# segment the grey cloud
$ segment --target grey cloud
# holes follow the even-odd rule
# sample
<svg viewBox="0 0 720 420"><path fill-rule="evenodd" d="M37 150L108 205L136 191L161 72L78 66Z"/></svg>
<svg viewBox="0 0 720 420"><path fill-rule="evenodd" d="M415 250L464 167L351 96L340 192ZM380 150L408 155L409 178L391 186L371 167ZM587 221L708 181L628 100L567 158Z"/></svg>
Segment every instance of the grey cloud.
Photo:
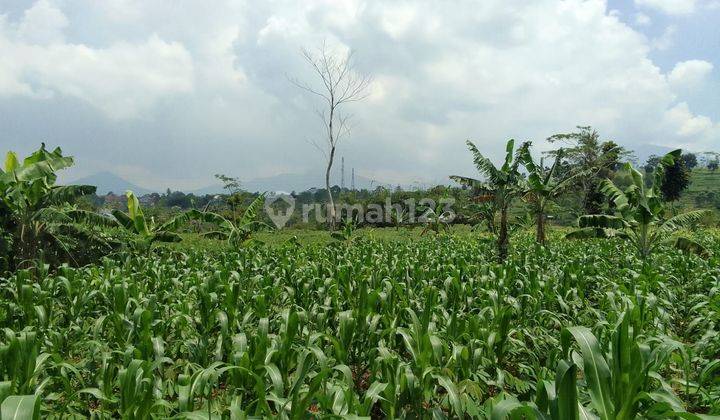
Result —
<svg viewBox="0 0 720 420"><path fill-rule="evenodd" d="M300 47L316 47L323 41L356 51L357 69L375 75L371 97L346 109L353 115L354 130L338 151L360 174L392 182L444 179L449 173L473 173L463 141L473 138L490 156L499 157L507 137L539 141L552 133L569 130L577 124L595 124L604 135L631 146L644 143L687 144L700 148L718 142L718 124L695 114L691 100L687 108L677 106L685 100L648 56L653 42L609 14L604 1L474 2L389 2L351 0L327 2L217 2L210 7L204 2L169 3L128 0L48 2L67 16L67 26L54 22L65 40L52 47L49 41L58 31L34 40L35 47L54 52L57 67L74 62L78 70L70 73L46 65L18 76L0 65L0 93L4 80L25 82L37 93L51 91L51 95L0 94L0 122L6 129L0 137L1 148L28 150L43 139L49 144L59 144L78 158L77 176L100 170L111 170L142 186L195 188L212 183L213 173L224 172L247 179L287 172L315 171L322 158L306 141L321 135L313 109L318 103L288 82L288 74L310 82L313 76L300 56ZM101 85L91 85L90 63L71 59L81 50L91 55L110 50ZM0 25L0 47L19 55L29 50ZM32 3L0 9L11 26L17 26ZM148 53L168 50L171 60L149 64ZM691 99L702 102L706 100L700 85ZM128 76L139 71L144 78L135 83L128 82ZM164 83L179 76L179 82L166 89ZM112 108L126 110L113 115Z"/></svg>

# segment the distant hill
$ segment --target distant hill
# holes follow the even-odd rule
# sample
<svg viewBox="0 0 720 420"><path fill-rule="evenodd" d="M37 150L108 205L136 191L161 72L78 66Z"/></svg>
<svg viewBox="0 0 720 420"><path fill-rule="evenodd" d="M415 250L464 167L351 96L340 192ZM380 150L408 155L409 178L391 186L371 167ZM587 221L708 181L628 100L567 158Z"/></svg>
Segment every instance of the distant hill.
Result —
<svg viewBox="0 0 720 420"><path fill-rule="evenodd" d="M252 192L300 192L315 188L324 188L324 178L322 173L307 173L303 174L282 174L266 177L257 178L247 181L240 181L243 189ZM131 190L140 195L161 191L154 191L134 184L110 172L102 172L71 181L74 184L96 185L98 195L105 195L110 192L117 194L122 194L127 190ZM382 186L389 189L394 189L397 185L355 174L355 188L359 190L366 189L370 190ZM193 190L184 190L185 193L191 193L197 195L220 194L225 192L221 184L217 184ZM452 184L447 180L433 183L421 182L400 185L404 190L425 189L440 184ZM351 175L346 172L345 187L351 188ZM334 179L332 185L340 185L339 179Z"/></svg>
<svg viewBox="0 0 720 420"><path fill-rule="evenodd" d="M305 174L282 174L266 177L257 178L247 181L241 181L241 185L244 190L255 192L301 192L313 188L324 188L324 179L322 173L313 174L307 173ZM372 179L355 174L355 189L369 189L381 186L388 188L395 188L396 185ZM198 195L223 193L223 189L221 185L214 185L188 192ZM351 175L346 173L345 186L348 189L351 185ZM332 181L334 185L339 185L340 181L336 179ZM412 188L412 186L404 185L400 186L405 189Z"/></svg>
<svg viewBox="0 0 720 420"><path fill-rule="evenodd" d="M153 192L149 190L138 186L110 172L101 172L72 181L72 184L81 185L93 185L97 187L97 195L105 195L112 191L115 194L124 194L124 191L131 190L138 195L141 195Z"/></svg>
<svg viewBox="0 0 720 420"><path fill-rule="evenodd" d="M692 172L691 183L687 191L689 193L712 192L720 193L720 170L713 171L703 168L695 168Z"/></svg>
<svg viewBox="0 0 720 420"><path fill-rule="evenodd" d="M680 204L686 208L694 208L715 209L715 211L720 211L720 170L713 171L703 168L695 168L692 172L691 183L688 189L681 195Z"/></svg>
<svg viewBox="0 0 720 420"><path fill-rule="evenodd" d="M268 177L258 178L249 181L243 184L243 188L253 192L258 191L270 191L299 192L314 188L324 188L324 179L323 175L320 171L319 173L293 174L281 174ZM372 180L363 176L355 175L355 189L370 189L382 185L388 187L392 185L376 180ZM351 185L351 175L346 173L345 186L348 189ZM340 184L340 179L335 179L331 181L335 186Z"/></svg>

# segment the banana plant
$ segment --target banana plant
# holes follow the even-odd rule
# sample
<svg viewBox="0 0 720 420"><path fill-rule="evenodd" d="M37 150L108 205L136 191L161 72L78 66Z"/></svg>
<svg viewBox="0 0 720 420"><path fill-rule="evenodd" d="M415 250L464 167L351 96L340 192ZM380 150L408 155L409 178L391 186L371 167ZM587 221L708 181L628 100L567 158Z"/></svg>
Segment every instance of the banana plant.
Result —
<svg viewBox="0 0 720 420"><path fill-rule="evenodd" d="M203 236L218 239L225 240L233 247L238 248L250 240L253 232L260 226L266 226L268 225L257 220L259 213L259 209L262 208L265 198L265 194L260 194L250 204L236 221L230 220L216 213L207 211L200 211L193 209L175 218L164 225L168 227L178 227L184 222L192 220L196 220L215 225L218 229L212 231L203 233Z"/></svg>
<svg viewBox="0 0 720 420"><path fill-rule="evenodd" d="M175 218L160 226L156 226L153 219L146 219L138 199L132 191L126 191L128 213L116 209L112 211L112 215L116 219L118 224L134 235L130 243L132 248L136 250L145 251L149 252L154 242L180 242L181 238L178 234L169 230L176 225Z"/></svg>
<svg viewBox="0 0 720 420"><path fill-rule="evenodd" d="M576 172L560 178L556 175L563 157L562 148L556 155L555 161L549 169L545 168L543 159L536 165L530 153L531 142L525 142L519 147L517 155L519 160L528 172L526 189L523 193L523 198L530 206L531 213L535 216L536 236L536 242L544 244L546 240L545 225L547 219L548 207L576 181L585 172Z"/></svg>
<svg viewBox="0 0 720 420"><path fill-rule="evenodd" d="M422 209L423 213L420 220L424 222L424 227L421 233L421 236L431 231L437 234L448 231L450 227L450 223L454 217L454 214L450 211L444 209L443 203L439 203L434 207L426 206Z"/></svg>
<svg viewBox="0 0 720 420"><path fill-rule="evenodd" d="M472 231L476 231L484 227L486 231L494 235L497 235L497 229L495 221L496 212L492 203L484 202L471 202L464 207L465 212L470 215L470 221L473 225Z"/></svg>
<svg viewBox="0 0 720 420"><path fill-rule="evenodd" d="M503 262L507 258L509 245L508 224L508 212L513 200L522 194L523 188L523 180L518 168L520 161L514 157L514 140L510 139L506 145L506 155L503 165L498 169L491 160L484 156L471 141L467 140L467 145L473 156L474 163L478 171L485 177L484 181L462 176L452 175L451 179L465 186L472 188L477 202L492 202L495 212L500 212L500 219L497 242L498 259Z"/></svg>
<svg viewBox="0 0 720 420"><path fill-rule="evenodd" d="M341 241L345 241L343 242L349 243L355 230L357 229L357 223L351 218L345 219L345 221L341 230L337 232L331 232L331 237L336 240Z"/></svg>
<svg viewBox="0 0 720 420"><path fill-rule="evenodd" d="M642 173L633 168L630 163L625 163L625 169L631 175L632 183L623 191L607 178L601 185L601 191L607 196L614 207L614 214L590 215L581 216L578 220L579 229L565 236L571 239L594 237L618 237L624 239L633 245L641 259L645 261L657 247L666 242L678 231L700 220L708 212L704 210L691 211L665 219L666 205L660 192L660 187L666 169L673 166L675 160L681 158L681 150L677 149L665 155L660 161L653 174L653 184L647 188ZM674 246L684 251L703 255L707 252L700 244L683 236L675 238Z"/></svg>
<svg viewBox="0 0 720 420"><path fill-rule="evenodd" d="M63 155L60 147L48 152L43 143L39 149L21 161L14 152L8 152L4 164L4 168L0 170L0 232L4 232L5 239L0 239L10 253L7 257L9 269L20 268L25 264L38 258L41 254L50 252L64 254L65 258L74 260L73 248L79 244L78 240L92 240L91 227L109 225L112 221L92 212L77 209L71 205L77 198L95 193L96 187L87 185L75 185L61 186L55 185L57 178L56 171L73 166L73 158Z"/></svg>

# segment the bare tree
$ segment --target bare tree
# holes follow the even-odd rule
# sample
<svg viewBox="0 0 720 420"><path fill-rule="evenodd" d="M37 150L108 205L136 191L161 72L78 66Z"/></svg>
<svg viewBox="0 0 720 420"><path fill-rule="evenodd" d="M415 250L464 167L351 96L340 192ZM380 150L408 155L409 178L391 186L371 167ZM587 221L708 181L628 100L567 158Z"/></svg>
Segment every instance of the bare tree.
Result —
<svg viewBox="0 0 720 420"><path fill-rule="evenodd" d="M331 230L335 229L337 220L335 204L330 186L330 175L334 160L336 149L341 139L348 135L350 128L348 124L350 116L342 112L345 104L360 101L367 97L367 90L371 82L371 78L356 71L354 66L352 52L345 56L333 54L324 43L316 51L302 50L303 57L319 79L321 83L314 85L294 79L290 81L300 88L323 99L323 106L316 110L322 121L325 141L323 146L312 140L312 144L326 156L325 184L328 196L328 218Z"/></svg>

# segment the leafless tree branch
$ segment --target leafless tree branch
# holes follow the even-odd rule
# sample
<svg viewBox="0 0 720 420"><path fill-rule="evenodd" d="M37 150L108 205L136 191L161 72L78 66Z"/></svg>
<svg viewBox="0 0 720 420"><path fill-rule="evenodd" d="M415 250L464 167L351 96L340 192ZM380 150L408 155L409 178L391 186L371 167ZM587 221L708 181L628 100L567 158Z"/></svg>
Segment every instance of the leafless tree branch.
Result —
<svg viewBox="0 0 720 420"><path fill-rule="evenodd" d="M307 83L296 78L289 78L290 82L299 88L315 96L322 98L325 103L322 109L315 109L323 124L324 137L327 141L327 148L320 148L316 142L311 143L326 156L327 163L325 174L325 181L329 204L328 212L331 229L334 229L336 221L334 202L330 188L330 176L337 145L341 139L348 136L350 131L349 121L351 116L343 113L343 109L345 104L361 101L369 95L368 89L372 81L370 76L358 73L354 67L353 62L354 53L350 53L344 57L337 56L329 51L324 41L316 53L304 48L301 52L302 56L320 81L317 85Z"/></svg>

